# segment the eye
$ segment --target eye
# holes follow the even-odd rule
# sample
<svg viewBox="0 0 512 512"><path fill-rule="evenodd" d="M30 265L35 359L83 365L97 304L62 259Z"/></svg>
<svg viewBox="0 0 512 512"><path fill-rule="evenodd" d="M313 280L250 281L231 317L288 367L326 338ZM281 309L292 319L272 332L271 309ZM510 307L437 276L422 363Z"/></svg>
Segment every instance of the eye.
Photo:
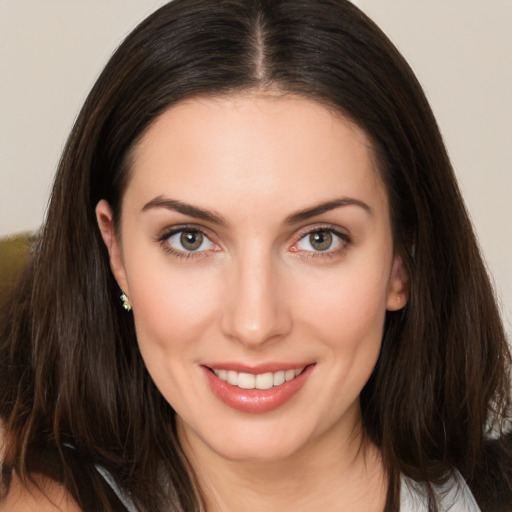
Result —
<svg viewBox="0 0 512 512"><path fill-rule="evenodd" d="M318 229L304 234L294 246L294 250L298 251L302 251L322 253L331 253L343 250L348 243L348 236L336 232L330 229Z"/></svg>
<svg viewBox="0 0 512 512"><path fill-rule="evenodd" d="M165 239L165 242L169 248L180 253L187 252L203 252L212 249L214 245L205 234L198 230L192 229L183 229L173 233Z"/></svg>

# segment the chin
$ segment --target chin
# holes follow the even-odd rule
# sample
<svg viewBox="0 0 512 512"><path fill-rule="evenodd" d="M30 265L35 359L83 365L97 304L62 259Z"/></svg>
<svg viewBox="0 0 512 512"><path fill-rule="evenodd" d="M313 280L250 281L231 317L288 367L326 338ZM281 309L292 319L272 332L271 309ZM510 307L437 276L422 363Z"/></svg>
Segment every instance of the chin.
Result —
<svg viewBox="0 0 512 512"><path fill-rule="evenodd" d="M286 459L299 452L310 443L314 436L314 427L303 424L295 431L289 421L275 421L276 418L248 415L244 419L233 419L226 424L224 421L211 421L205 430L203 425L196 429L191 425L178 420L178 433L180 441L185 451L189 447L196 451L205 449L227 460L241 462L268 462Z"/></svg>
<svg viewBox="0 0 512 512"><path fill-rule="evenodd" d="M217 454L226 459L235 462L261 463L268 462L275 462L287 459L291 457L300 451L303 445L299 443L295 444L279 439L272 439L261 442L241 443L232 442L227 446L218 446L216 450Z"/></svg>
<svg viewBox="0 0 512 512"><path fill-rule="evenodd" d="M279 418L259 417L257 421L253 418L249 418L249 421L243 421L238 424L231 424L229 429L224 428L217 430L216 434L203 438L217 454L231 461L248 462L270 462L288 459L308 449L322 433L318 432L318 427L314 422L310 423L303 420L291 419L287 414Z"/></svg>

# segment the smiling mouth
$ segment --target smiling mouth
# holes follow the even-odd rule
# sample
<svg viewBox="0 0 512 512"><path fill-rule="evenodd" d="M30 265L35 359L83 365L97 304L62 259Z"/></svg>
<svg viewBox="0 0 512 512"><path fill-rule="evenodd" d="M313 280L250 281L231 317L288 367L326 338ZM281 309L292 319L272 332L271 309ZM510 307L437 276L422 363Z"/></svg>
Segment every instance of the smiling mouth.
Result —
<svg viewBox="0 0 512 512"><path fill-rule="evenodd" d="M209 368L216 376L221 380L231 385L239 388L248 390L252 389L267 390L281 385L294 379L304 371L305 367L295 369L283 370L258 374L253 374L242 372L238 372L231 370Z"/></svg>

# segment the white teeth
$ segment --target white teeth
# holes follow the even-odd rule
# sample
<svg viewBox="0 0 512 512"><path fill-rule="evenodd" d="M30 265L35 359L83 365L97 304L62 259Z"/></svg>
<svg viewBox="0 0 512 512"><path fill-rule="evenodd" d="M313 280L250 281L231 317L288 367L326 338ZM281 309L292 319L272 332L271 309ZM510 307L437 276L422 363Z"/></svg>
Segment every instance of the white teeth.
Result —
<svg viewBox="0 0 512 512"><path fill-rule="evenodd" d="M256 376L251 374L245 373L239 373L238 376L238 384L237 382L238 387L242 388L243 389L254 389L256 381Z"/></svg>
<svg viewBox="0 0 512 512"><path fill-rule="evenodd" d="M274 380L273 385L276 386L283 384L285 381L285 371L279 371L274 373Z"/></svg>
<svg viewBox="0 0 512 512"><path fill-rule="evenodd" d="M273 372L269 372L257 375L241 372L240 373L231 370L215 369L213 371L218 378L242 389L256 389L265 390L280 385L293 379L297 376L301 374L304 368L298 368L300 369L284 370Z"/></svg>
<svg viewBox="0 0 512 512"><path fill-rule="evenodd" d="M291 380L295 377L295 370L287 370L285 373L285 379L287 382Z"/></svg>
<svg viewBox="0 0 512 512"><path fill-rule="evenodd" d="M227 382L232 385L238 385L238 373L234 371L227 371Z"/></svg>
<svg viewBox="0 0 512 512"><path fill-rule="evenodd" d="M256 377L255 382L255 387L258 389L263 390L272 388L274 384L274 376L272 372L267 373L263 374L258 374Z"/></svg>

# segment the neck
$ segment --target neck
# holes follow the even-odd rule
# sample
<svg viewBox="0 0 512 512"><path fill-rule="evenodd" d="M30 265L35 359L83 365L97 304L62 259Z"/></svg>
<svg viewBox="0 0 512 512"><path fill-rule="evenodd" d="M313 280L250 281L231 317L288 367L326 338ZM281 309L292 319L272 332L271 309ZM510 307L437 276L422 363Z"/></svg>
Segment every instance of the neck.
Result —
<svg viewBox="0 0 512 512"><path fill-rule="evenodd" d="M306 512L314 512L318 510L362 512L383 512L385 504L388 480L379 451L373 444L364 440L359 431L343 438L338 435L337 443L333 446L331 433L325 434L310 445L283 459L250 461L229 460L212 451L197 448L190 435L180 435L182 447L197 477L206 505L207 512L254 512L264 510L268 512L284 512L300 510Z"/></svg>

